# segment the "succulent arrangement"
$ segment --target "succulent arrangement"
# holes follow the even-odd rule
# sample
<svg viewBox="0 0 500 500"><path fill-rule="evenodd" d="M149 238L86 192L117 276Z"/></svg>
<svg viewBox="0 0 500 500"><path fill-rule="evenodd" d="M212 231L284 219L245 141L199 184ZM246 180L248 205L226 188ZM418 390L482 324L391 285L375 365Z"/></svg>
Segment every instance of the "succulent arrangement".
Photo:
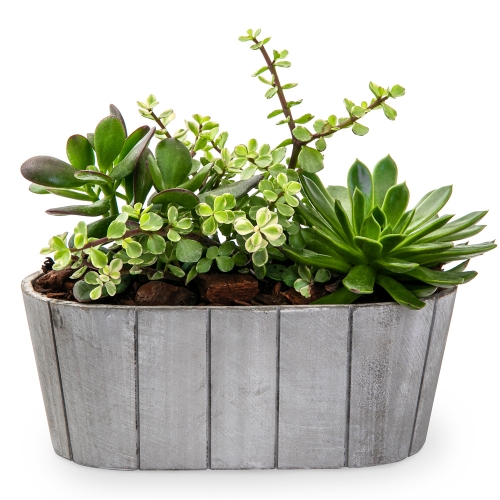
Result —
<svg viewBox="0 0 500 500"><path fill-rule="evenodd" d="M407 184L398 182L397 166L389 155L374 166L373 173L357 159L348 172L347 186L324 186L317 173L324 168L325 141L341 130L350 128L355 135L364 136L370 129L359 121L372 111L380 109L390 121L398 115L388 103L406 93L400 85L385 88L370 82L371 99L357 104L344 98L345 117L330 115L318 120L308 112L294 118L295 108L303 102L287 100L284 93L298 84L280 82L278 69L290 67L287 50L267 52L269 38L259 39L260 30L249 30L239 41L251 43L251 50L260 51L266 63L253 74L266 86L265 98L280 103L267 117L288 128L290 136L274 147L253 140L227 148L228 135L211 117L195 114L179 131L168 130L176 115L172 109L157 113L158 102L153 94L138 104L141 116L154 122L154 126L143 125L129 135L120 111L111 104L110 115L101 120L92 134L71 136L66 143L68 162L40 155L25 161L20 171L31 183L30 190L38 195L51 194L88 203L49 209L48 214L101 217L92 223L79 222L72 232L53 236L41 253L54 256L53 270L72 269L74 298L85 302L120 293L139 275L155 280L170 280L187 284L203 273L245 273L283 283L308 298L315 283L331 283L331 292L314 302L324 304L348 304L378 289L384 290L398 303L417 310L425 305L421 298L431 295L436 289L469 282L477 273L465 270L470 259L496 247L494 243L469 244L466 240L486 227L478 224L487 212L474 212L458 219L440 213L452 193L451 185L431 191L410 210ZM448 270L443 267L456 260L460 263ZM160 139L153 149L153 138Z"/></svg>

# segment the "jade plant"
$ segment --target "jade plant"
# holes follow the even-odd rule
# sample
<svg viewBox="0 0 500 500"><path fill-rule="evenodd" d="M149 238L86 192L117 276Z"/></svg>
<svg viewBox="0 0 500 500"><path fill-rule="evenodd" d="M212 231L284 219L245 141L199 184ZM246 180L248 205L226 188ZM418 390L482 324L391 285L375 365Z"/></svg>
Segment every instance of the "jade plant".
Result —
<svg viewBox="0 0 500 500"><path fill-rule="evenodd" d="M187 285L202 273L248 273L260 280L281 281L307 298L318 283L327 291L315 303L332 304L350 303L377 290L385 290L396 302L417 310L425 305L421 298L431 295L438 288L469 282L477 273L465 270L470 259L496 247L493 242L471 245L464 241L485 228L477 224L486 212L475 212L458 219L439 214L451 194L451 185L430 192L410 211L407 184L397 184L397 168L390 156L380 161L372 172L357 160L348 172L347 186L324 186L317 174L324 168L324 152L329 138L346 128L361 137L370 131L361 121L372 111L380 109L390 121L398 114L388 102L405 94L403 86L382 87L372 82L368 85L373 97L358 104L344 98L345 116L327 114L317 120L310 112L294 117L295 110L303 101L287 99L284 93L298 84L280 82L278 69L289 67L288 51L266 50L271 37L259 39L260 30L250 31L239 39L263 56L265 64L253 74L266 86L265 98L280 104L267 115L288 128L290 135L277 145L259 144L256 139L228 148L228 135L213 118L196 113L177 131L170 129L176 117L172 109L157 113L158 102L153 94L138 103L140 115L154 124L142 126L128 135L124 119L116 106L110 105L110 114L98 123L93 134L71 136L67 142L67 161L41 155L25 161L20 170L31 183L30 190L37 194L52 194L88 203L48 209L50 215L74 215L101 218L92 223L78 222L71 234L65 233L52 237L41 254L54 256L53 270L73 269L71 276L76 282L72 292L78 301L89 301L121 293L139 274L153 280L168 280ZM450 270L442 267L455 260L461 262Z"/></svg>

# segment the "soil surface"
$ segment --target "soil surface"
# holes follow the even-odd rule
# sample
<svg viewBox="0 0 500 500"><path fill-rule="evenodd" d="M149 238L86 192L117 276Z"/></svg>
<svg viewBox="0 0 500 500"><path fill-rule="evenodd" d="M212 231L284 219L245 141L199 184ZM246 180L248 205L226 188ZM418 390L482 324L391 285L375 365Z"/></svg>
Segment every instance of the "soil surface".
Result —
<svg viewBox="0 0 500 500"><path fill-rule="evenodd" d="M177 282L166 280L149 281L146 276L137 275L125 291L112 297L101 298L96 303L119 305L160 306L168 305L177 306L215 305L226 306L294 305L306 305L337 290L341 284L341 278L336 277L326 284L315 283L311 288L311 296L307 298L283 283L270 279L259 280L250 274L230 273L208 273L199 275L189 285L183 285L181 281ZM51 298L76 302L72 290L76 281L69 278L74 271L70 269L59 271L52 270L51 261L47 259L42 267L43 274L34 284L34 290ZM392 301L381 289L376 293L361 297L355 303Z"/></svg>

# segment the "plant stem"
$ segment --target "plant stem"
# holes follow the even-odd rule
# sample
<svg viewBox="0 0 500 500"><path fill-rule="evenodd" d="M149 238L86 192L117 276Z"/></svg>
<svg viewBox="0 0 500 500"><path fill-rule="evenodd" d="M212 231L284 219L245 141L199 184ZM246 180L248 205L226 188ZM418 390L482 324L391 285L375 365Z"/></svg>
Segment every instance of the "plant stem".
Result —
<svg viewBox="0 0 500 500"><path fill-rule="evenodd" d="M154 112L154 111L151 110L151 116L161 129L165 131L166 133L167 138L173 138L167 130L165 126Z"/></svg>

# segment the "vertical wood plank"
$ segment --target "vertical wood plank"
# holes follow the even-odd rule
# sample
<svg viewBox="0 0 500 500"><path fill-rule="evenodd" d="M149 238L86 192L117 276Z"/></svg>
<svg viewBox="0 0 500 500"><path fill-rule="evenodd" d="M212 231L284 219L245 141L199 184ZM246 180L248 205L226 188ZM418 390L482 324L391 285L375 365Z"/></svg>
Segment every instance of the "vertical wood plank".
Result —
<svg viewBox="0 0 500 500"><path fill-rule="evenodd" d="M134 333L134 308L75 304L58 302L52 305L53 326L59 354L60 367L74 461L80 464L96 467L116 469L137 469L137 453L136 404Z"/></svg>
<svg viewBox="0 0 500 500"><path fill-rule="evenodd" d="M52 444L55 452L64 458L71 459L71 451L66 419L63 396L60 379L57 352L52 329L50 306L48 300L34 294L31 283L40 273L35 273L24 280L22 285L23 295L28 322L43 398Z"/></svg>
<svg viewBox="0 0 500 500"><path fill-rule="evenodd" d="M140 429L140 469L207 469L207 409L208 401L207 378L207 310L202 308L138 308L139 417Z"/></svg>
<svg viewBox="0 0 500 500"><path fill-rule="evenodd" d="M446 343L452 315L456 294L456 288L445 292L440 296L435 298L435 315L433 328L431 333L430 342L426 364L415 422L415 428L411 447L410 451L410 455L417 453L425 443L433 404Z"/></svg>
<svg viewBox="0 0 500 500"><path fill-rule="evenodd" d="M211 311L211 468L216 469L274 468L275 458L277 338L277 309L264 307L254 308L244 308L235 307L220 309L214 307Z"/></svg>
<svg viewBox="0 0 500 500"><path fill-rule="evenodd" d="M433 313L433 301L429 301L426 307L418 311L413 311L394 304L369 305L355 307L353 317L350 414L348 467L361 467L395 462L407 458L412 435L415 415Z"/></svg>
<svg viewBox="0 0 500 500"><path fill-rule="evenodd" d="M297 307L281 309L280 331L279 418L278 468L343 468L346 433L349 332L349 307Z"/></svg>

